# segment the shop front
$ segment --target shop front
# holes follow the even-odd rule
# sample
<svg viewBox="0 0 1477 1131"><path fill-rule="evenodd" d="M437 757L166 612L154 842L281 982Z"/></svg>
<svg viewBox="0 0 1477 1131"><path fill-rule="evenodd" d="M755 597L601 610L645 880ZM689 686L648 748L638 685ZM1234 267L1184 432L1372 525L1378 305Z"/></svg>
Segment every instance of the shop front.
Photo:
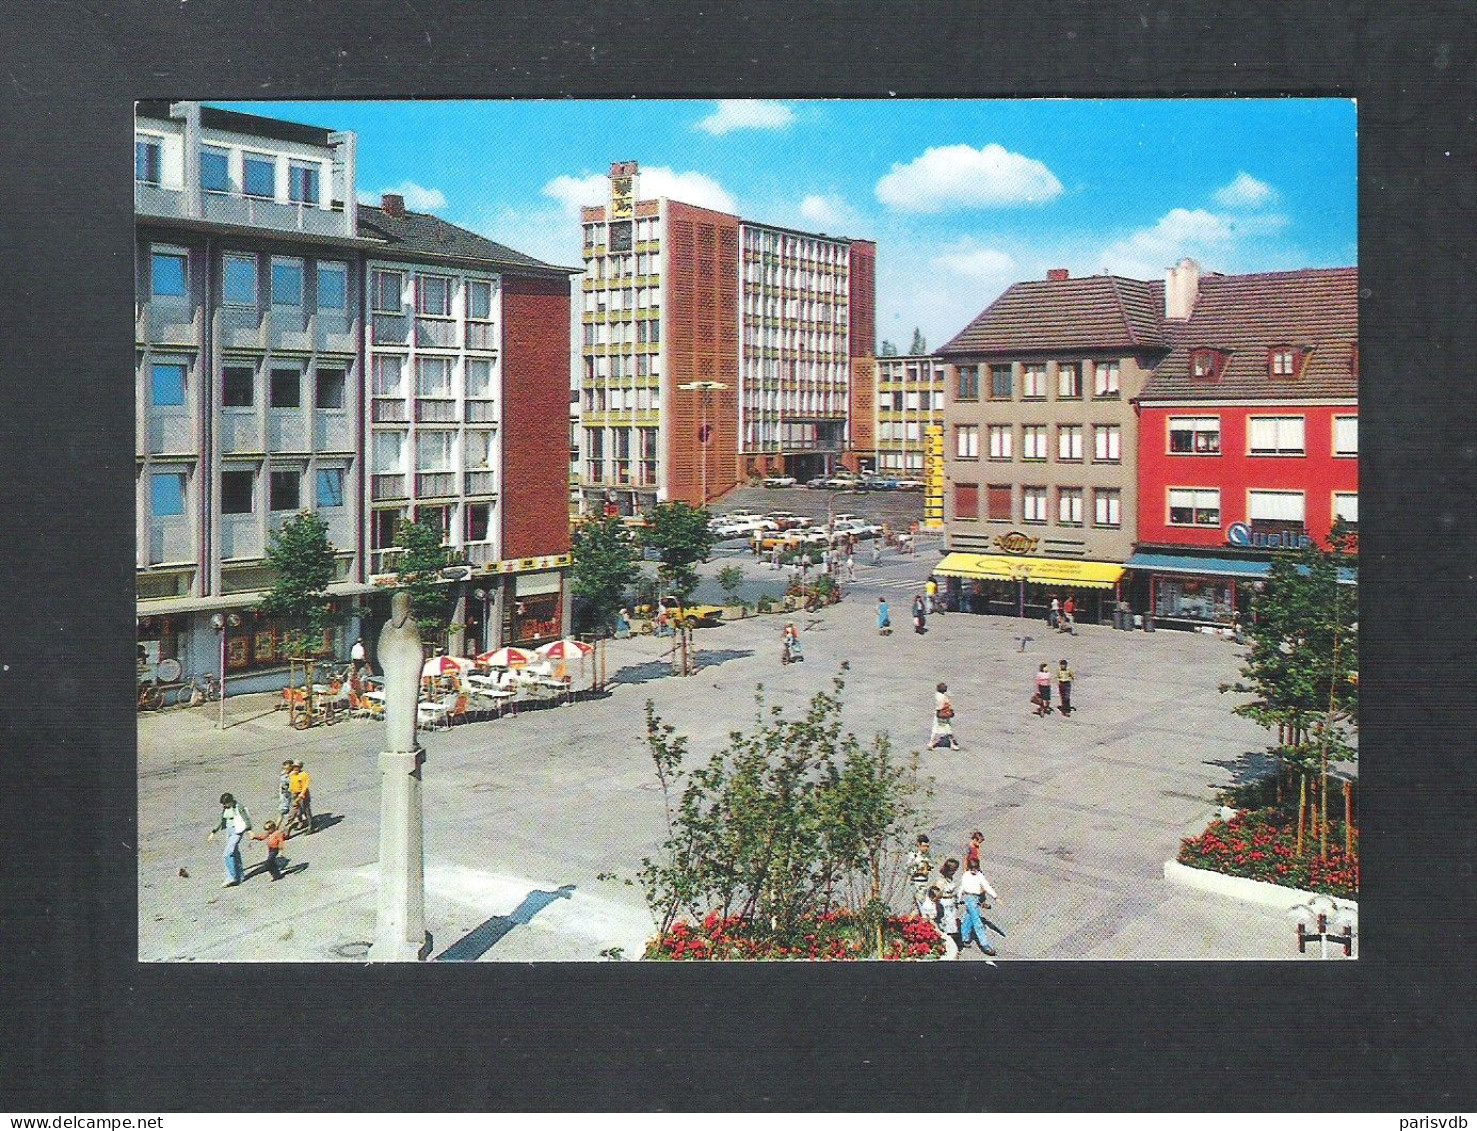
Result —
<svg viewBox="0 0 1477 1131"><path fill-rule="evenodd" d="M513 575L510 579L510 599L504 601L504 641L517 645L536 644L558 638L561 634L564 587L564 572L556 569Z"/></svg>
<svg viewBox="0 0 1477 1131"><path fill-rule="evenodd" d="M1229 626L1243 610L1249 609L1252 594L1270 573L1270 561L1177 553L1141 551L1132 555L1125 564L1133 572L1136 586L1146 593L1148 611L1155 621L1172 627Z"/></svg>
<svg viewBox="0 0 1477 1131"><path fill-rule="evenodd" d="M1078 624L1111 623L1118 585L1125 568L1114 563L954 552L947 555L933 571L944 580L944 592L951 608L973 613L1045 618L1053 598L1063 605L1070 597Z"/></svg>

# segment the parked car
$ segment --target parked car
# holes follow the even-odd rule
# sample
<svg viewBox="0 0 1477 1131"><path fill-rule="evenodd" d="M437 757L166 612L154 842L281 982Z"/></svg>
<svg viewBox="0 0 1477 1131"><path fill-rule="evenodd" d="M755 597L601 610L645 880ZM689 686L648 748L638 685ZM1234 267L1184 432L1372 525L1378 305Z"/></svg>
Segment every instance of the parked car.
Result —
<svg viewBox="0 0 1477 1131"><path fill-rule="evenodd" d="M725 522L713 528L713 534L715 538L724 539L739 537L750 537L755 533L774 530L778 529L777 524L769 520L758 517L751 517Z"/></svg>
<svg viewBox="0 0 1477 1131"><path fill-rule="evenodd" d="M907 478L897 481L897 489L904 491L921 491L925 490L925 484L922 480L910 478Z"/></svg>
<svg viewBox="0 0 1477 1131"><path fill-rule="evenodd" d="M660 599L657 605L666 610L673 623L681 624L684 619L689 620L694 627L710 627L720 622L724 611L721 606L706 604L690 604L683 610L676 597L668 596ZM636 616L642 618L651 618L655 612L650 606L642 605L633 610Z"/></svg>
<svg viewBox="0 0 1477 1131"><path fill-rule="evenodd" d="M774 522L777 528L781 531L800 527L811 521L793 512L775 510L767 513L764 517L768 520Z"/></svg>
<svg viewBox="0 0 1477 1131"><path fill-rule="evenodd" d="M797 481L794 477L786 476L767 477L763 482L763 486L770 489L781 488L787 488L795 486Z"/></svg>
<svg viewBox="0 0 1477 1131"><path fill-rule="evenodd" d="M869 539L879 537L882 533L882 527L878 524L860 521L843 524L838 524L836 530L838 534L849 535L859 540Z"/></svg>

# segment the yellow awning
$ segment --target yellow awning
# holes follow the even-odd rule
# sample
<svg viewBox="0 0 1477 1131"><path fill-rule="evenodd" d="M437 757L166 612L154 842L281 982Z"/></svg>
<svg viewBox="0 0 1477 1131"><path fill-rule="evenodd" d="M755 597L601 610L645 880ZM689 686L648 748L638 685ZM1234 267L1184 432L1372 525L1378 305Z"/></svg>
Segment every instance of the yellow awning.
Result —
<svg viewBox="0 0 1477 1131"><path fill-rule="evenodd" d="M1123 566L1110 563L954 552L947 555L932 572L939 575L994 580L1014 580L1022 578L1032 582L1067 586L1106 589L1113 588L1124 572Z"/></svg>

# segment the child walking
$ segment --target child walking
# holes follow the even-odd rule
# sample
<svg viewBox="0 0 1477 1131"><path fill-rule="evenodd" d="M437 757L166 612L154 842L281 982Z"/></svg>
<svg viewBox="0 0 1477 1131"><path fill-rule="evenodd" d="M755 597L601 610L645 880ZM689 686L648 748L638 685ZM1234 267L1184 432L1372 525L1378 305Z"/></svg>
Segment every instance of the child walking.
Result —
<svg viewBox="0 0 1477 1131"><path fill-rule="evenodd" d="M270 874L273 882L281 878L283 861L280 857L280 853L286 842L286 834L275 821L268 820L264 825L263 834L254 834L251 839L255 841L265 841L268 853L264 866Z"/></svg>

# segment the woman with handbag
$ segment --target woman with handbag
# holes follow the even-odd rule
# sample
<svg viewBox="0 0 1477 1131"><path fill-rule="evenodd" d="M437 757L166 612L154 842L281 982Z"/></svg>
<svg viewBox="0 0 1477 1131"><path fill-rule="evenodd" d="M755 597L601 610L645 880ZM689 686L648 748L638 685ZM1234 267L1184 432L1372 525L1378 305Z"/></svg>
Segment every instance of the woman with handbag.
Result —
<svg viewBox="0 0 1477 1131"><path fill-rule="evenodd" d="M958 744L953 733L952 722L955 713L948 695L946 683L939 683L936 688L934 717L929 745L930 750L942 747L947 747L958 750L963 749Z"/></svg>

